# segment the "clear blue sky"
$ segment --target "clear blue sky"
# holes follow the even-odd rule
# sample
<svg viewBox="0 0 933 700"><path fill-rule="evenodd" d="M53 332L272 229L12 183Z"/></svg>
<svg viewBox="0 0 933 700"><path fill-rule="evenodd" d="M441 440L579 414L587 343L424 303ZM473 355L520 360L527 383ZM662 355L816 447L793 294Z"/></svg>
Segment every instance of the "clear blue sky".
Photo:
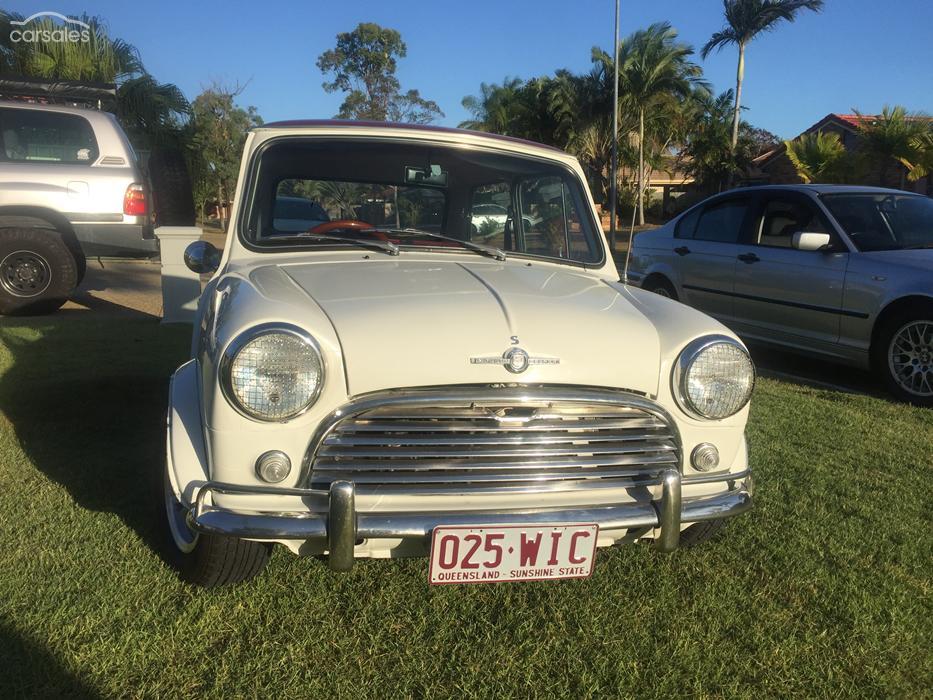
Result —
<svg viewBox="0 0 933 700"><path fill-rule="evenodd" d="M147 69L161 81L177 83L191 99L214 80L249 83L240 101L256 106L265 120L333 116L342 96L324 93L315 60L320 53L334 45L336 33L350 30L363 20L400 30L409 53L398 68L403 89L416 88L439 104L447 115L439 123L452 126L468 117L459 102L465 95L477 93L480 82L501 82L506 75L526 78L566 68L579 72L588 69L591 46L611 47L614 0L476 0L467 4L447 0L309 1L294 4L271 2L100 2L89 4L64 0L4 3L9 9L27 14L43 9L74 16L84 11L104 17L112 34L138 46ZM829 112L877 112L886 102L933 113L933 0L827 0L823 14L808 14L751 44L748 54L744 101L748 121L785 137L794 136ZM622 0L621 35L656 21L668 20L679 30L682 39L698 48L723 24L721 0ZM719 92L734 85L736 53L729 47L702 63L708 78Z"/></svg>

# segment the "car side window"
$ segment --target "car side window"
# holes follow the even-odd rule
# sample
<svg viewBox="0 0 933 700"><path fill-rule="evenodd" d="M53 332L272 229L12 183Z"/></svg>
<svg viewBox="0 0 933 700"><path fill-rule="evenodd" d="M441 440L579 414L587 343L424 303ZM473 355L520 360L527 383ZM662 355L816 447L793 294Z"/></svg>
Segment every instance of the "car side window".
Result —
<svg viewBox="0 0 933 700"><path fill-rule="evenodd" d="M84 165L90 165L98 159L99 151L90 122L80 116L71 114L21 109L2 109L0 113L0 139L2 143L2 155L4 160L18 162L62 163Z"/></svg>
<svg viewBox="0 0 933 700"><path fill-rule="evenodd" d="M681 218L676 225L675 234L675 238L693 238L696 228L697 222L703 210L703 206L697 206Z"/></svg>
<svg viewBox="0 0 933 700"><path fill-rule="evenodd" d="M805 201L796 198L776 197L766 202L756 223L755 234L755 241L757 245L769 247L791 248L794 234L800 232L829 233L816 207Z"/></svg>
<svg viewBox="0 0 933 700"><path fill-rule="evenodd" d="M693 239L727 243L737 243L740 237L743 223L748 209L748 199L731 199L713 204L704 208L698 220Z"/></svg>
<svg viewBox="0 0 933 700"><path fill-rule="evenodd" d="M536 255L573 260L579 262L596 262L600 253L583 228L576 204L563 178L556 176L550 176L521 181L519 188L521 207L521 220L525 252Z"/></svg>
<svg viewBox="0 0 933 700"><path fill-rule="evenodd" d="M497 182L479 186L473 189L471 195L470 220L471 240L505 249L512 249L511 236L507 235L507 224L510 218L511 198L511 188L507 182Z"/></svg>

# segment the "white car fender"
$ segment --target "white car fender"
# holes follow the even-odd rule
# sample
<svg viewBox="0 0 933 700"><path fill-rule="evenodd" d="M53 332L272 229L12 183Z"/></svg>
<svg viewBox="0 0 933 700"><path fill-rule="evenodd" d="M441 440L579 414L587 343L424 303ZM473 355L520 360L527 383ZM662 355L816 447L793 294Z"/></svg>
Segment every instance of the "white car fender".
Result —
<svg viewBox="0 0 933 700"><path fill-rule="evenodd" d="M173 376L170 385L167 421L166 454L169 479L176 496L185 505L192 504L199 488L209 480L207 450L202 430L199 395L199 374L196 360L192 359L180 366Z"/></svg>

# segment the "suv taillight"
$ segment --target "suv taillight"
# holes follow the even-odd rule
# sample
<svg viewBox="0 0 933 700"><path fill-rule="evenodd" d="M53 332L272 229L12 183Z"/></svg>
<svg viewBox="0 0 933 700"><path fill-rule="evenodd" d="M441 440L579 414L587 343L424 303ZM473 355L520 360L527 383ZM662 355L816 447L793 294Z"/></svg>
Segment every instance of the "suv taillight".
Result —
<svg viewBox="0 0 933 700"><path fill-rule="evenodd" d="M147 199L145 187L137 183L133 183L127 187L124 198L123 209L124 214L130 216L145 216L147 209Z"/></svg>

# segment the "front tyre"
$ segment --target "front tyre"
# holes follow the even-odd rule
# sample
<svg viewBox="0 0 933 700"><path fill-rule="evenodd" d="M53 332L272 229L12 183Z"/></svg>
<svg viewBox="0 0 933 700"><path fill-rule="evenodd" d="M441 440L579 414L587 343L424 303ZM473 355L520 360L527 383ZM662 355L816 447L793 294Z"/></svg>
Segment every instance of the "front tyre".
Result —
<svg viewBox="0 0 933 700"><path fill-rule="evenodd" d="M883 321L873 351L873 364L891 394L901 401L924 407L933 407L933 304L924 304L898 312Z"/></svg>
<svg viewBox="0 0 933 700"><path fill-rule="evenodd" d="M176 498L165 468L163 478L163 524L168 536L167 544L169 559L183 580L201 587L210 588L247 581L258 575L266 565L270 554L271 545L222 536L195 532L188 527L186 520L187 509Z"/></svg>
<svg viewBox="0 0 933 700"><path fill-rule="evenodd" d="M692 524L681 532L680 537L680 546L685 547L695 546L705 542L711 539L725 526L725 519L716 519Z"/></svg>
<svg viewBox="0 0 933 700"><path fill-rule="evenodd" d="M77 286L81 270L76 257L57 233L46 229L32 228L0 228L0 315L38 315L51 313L62 306Z"/></svg>
<svg viewBox="0 0 933 700"><path fill-rule="evenodd" d="M679 300L672 284L665 279L660 277L651 277L644 283L643 288L645 290L673 300Z"/></svg>

